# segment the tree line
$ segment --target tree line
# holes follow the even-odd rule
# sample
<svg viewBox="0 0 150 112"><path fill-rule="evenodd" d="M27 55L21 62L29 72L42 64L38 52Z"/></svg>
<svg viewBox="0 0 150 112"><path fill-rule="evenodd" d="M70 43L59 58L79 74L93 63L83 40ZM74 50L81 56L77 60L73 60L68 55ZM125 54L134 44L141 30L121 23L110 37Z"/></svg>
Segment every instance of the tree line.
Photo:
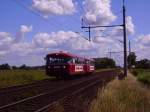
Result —
<svg viewBox="0 0 150 112"><path fill-rule="evenodd" d="M133 52L131 52L128 56L127 60L128 62L128 68L137 68L150 69L150 60L145 58L146 59L142 59L138 61L137 61L136 57L137 58L136 54Z"/></svg>
<svg viewBox="0 0 150 112"><path fill-rule="evenodd" d="M26 70L39 69L44 69L46 67L44 66L28 66L24 64L20 66L11 66L7 63L3 64L0 65L0 70L11 70L11 69L15 70L19 69L22 70Z"/></svg>
<svg viewBox="0 0 150 112"><path fill-rule="evenodd" d="M116 67L116 63L113 59L105 57L103 58L94 58L95 66L96 69L109 68L115 68Z"/></svg>

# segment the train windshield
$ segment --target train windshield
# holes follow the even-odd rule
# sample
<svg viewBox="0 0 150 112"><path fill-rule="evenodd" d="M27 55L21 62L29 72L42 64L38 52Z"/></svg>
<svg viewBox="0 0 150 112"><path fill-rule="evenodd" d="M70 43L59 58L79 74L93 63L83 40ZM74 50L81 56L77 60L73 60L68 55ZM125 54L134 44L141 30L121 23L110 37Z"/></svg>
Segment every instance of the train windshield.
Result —
<svg viewBox="0 0 150 112"><path fill-rule="evenodd" d="M48 57L47 60L47 64L60 64L69 63L72 59L71 58L61 57Z"/></svg>

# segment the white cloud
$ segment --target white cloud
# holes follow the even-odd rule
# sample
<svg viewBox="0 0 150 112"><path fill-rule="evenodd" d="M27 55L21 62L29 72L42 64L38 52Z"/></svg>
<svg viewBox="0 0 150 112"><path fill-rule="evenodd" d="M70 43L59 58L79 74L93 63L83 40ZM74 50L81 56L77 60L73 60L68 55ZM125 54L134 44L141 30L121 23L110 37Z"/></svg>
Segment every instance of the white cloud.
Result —
<svg viewBox="0 0 150 112"><path fill-rule="evenodd" d="M0 51L0 57L3 56L7 55L8 52L6 51Z"/></svg>
<svg viewBox="0 0 150 112"><path fill-rule="evenodd" d="M106 44L110 44L114 42L113 40L109 38L99 37L95 37L93 41L97 43Z"/></svg>
<svg viewBox="0 0 150 112"><path fill-rule="evenodd" d="M133 21L131 16L127 16L126 19L126 23L127 33L128 35L136 33L135 32L135 30Z"/></svg>
<svg viewBox="0 0 150 112"><path fill-rule="evenodd" d="M24 41L24 35L27 33L31 32L33 28L31 24L30 26L25 25L21 25L20 30L16 33L14 41L14 43L17 43L21 41Z"/></svg>
<svg viewBox="0 0 150 112"><path fill-rule="evenodd" d="M126 32L128 36L131 35L133 35L135 32L134 24L132 20L132 17L131 16L127 16L126 19ZM114 38L118 38L123 37L123 27L115 27L117 28L113 28L110 33Z"/></svg>
<svg viewBox="0 0 150 112"><path fill-rule="evenodd" d="M69 15L74 13L75 11L75 5L72 0L33 0L32 7L37 10L43 14L45 15L43 16L54 15Z"/></svg>
<svg viewBox="0 0 150 112"><path fill-rule="evenodd" d="M111 39L107 38L101 38L97 39L97 42L94 40L90 42L86 40L78 34L72 31L60 31L56 32L48 33L43 32L35 34L35 35L31 41L29 42L22 41L14 42L15 36L14 38L11 34L4 32L0 32L0 39L2 43L0 43L0 57L3 56L4 58L2 62L8 61L8 62L12 63L21 64L26 63L24 64L34 65L38 63L33 61L32 57L37 58L33 60L40 59L39 63L41 64L42 63L44 64L42 60L45 55L49 52L54 51L60 51L60 50L64 51L68 51L72 53L78 54L84 56L93 57L102 56L106 56L105 54L110 46L115 49L119 49L121 47L116 47L116 43L114 43ZM15 62L14 59L15 58L19 58L19 61Z"/></svg>
<svg viewBox="0 0 150 112"><path fill-rule="evenodd" d="M37 47L53 48L69 49L76 50L89 50L91 46L92 46L90 42L86 40L81 37L80 36L80 35L74 32L70 31L64 32L66 31L57 31L59 32L45 33L39 33L35 35L33 40L32 43Z"/></svg>
<svg viewBox="0 0 150 112"><path fill-rule="evenodd" d="M58 45L57 44L53 39L52 41L50 34L46 33L39 33L35 35L33 40L33 44L37 47L50 47Z"/></svg>
<svg viewBox="0 0 150 112"><path fill-rule="evenodd" d="M25 33L31 32L32 30L32 26L21 25L20 32Z"/></svg>
<svg viewBox="0 0 150 112"><path fill-rule="evenodd" d="M29 55L27 54L33 51L33 48L31 44L26 42L22 42L18 43L12 44L9 50L11 51L9 52L13 54L16 53L16 55L22 56L27 55Z"/></svg>
<svg viewBox="0 0 150 112"><path fill-rule="evenodd" d="M139 60L145 58L146 58L150 59L150 54L149 56L150 50L150 34L146 34L148 35L140 35L140 36L135 38L135 40L134 38L132 42L131 40L131 45L132 51L136 53L138 61Z"/></svg>
<svg viewBox="0 0 150 112"><path fill-rule="evenodd" d="M144 47L150 47L150 34L146 35L143 35L138 38L137 41L139 43Z"/></svg>
<svg viewBox="0 0 150 112"><path fill-rule="evenodd" d="M0 45L4 43L8 43L12 41L11 35L9 33L5 32L0 32Z"/></svg>
<svg viewBox="0 0 150 112"><path fill-rule="evenodd" d="M6 32L0 32L0 52L5 52L5 51L8 51L9 48L11 44L11 43L13 41L13 39L10 34ZM0 54L1 54L1 53ZM3 54L3 53L2 53Z"/></svg>
<svg viewBox="0 0 150 112"><path fill-rule="evenodd" d="M24 41L23 38L25 33L32 31L32 26L29 26L29 27L25 25L21 25L19 32L18 31L15 37L11 34L6 32L0 32L0 55L8 54L13 53L17 54L16 55L20 53L21 54L28 52L29 48L30 45L31 47L30 43L24 42L22 41Z"/></svg>
<svg viewBox="0 0 150 112"><path fill-rule="evenodd" d="M111 0L85 0L83 3L84 6L86 11L85 15L83 15L83 17L85 21L85 23L92 25L107 25L114 21L116 18L116 16L112 13L111 8L111 4L110 6Z"/></svg>

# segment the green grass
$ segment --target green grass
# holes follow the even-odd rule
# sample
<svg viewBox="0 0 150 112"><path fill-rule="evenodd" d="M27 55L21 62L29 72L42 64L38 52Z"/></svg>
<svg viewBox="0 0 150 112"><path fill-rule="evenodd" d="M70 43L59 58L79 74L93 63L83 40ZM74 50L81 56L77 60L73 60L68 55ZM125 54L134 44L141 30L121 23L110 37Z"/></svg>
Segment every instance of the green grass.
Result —
<svg viewBox="0 0 150 112"><path fill-rule="evenodd" d="M39 70L0 70L0 88L8 87L13 86L21 85L35 82L36 81L42 80L50 78L50 77L45 75L45 71Z"/></svg>
<svg viewBox="0 0 150 112"><path fill-rule="evenodd" d="M135 70L131 70L131 73L138 78L136 79L146 84L150 84L150 70L144 69L133 69Z"/></svg>
<svg viewBox="0 0 150 112"><path fill-rule="evenodd" d="M104 69L98 69L94 72L100 72L107 71L116 70L118 69L112 68L108 68Z"/></svg>
<svg viewBox="0 0 150 112"><path fill-rule="evenodd" d="M3 88L13 86L21 85L36 82L34 81L44 80L42 79L52 78L50 77L46 75L45 76L45 71L43 70L44 71L40 70L0 70L0 88ZM98 69L100 70L96 70L96 72L99 72L113 70L111 69Z"/></svg>
<svg viewBox="0 0 150 112"><path fill-rule="evenodd" d="M121 81L117 79L109 83L106 87L101 90L101 88L99 91L96 99L92 101L91 105L90 112L150 112L150 90L142 86L141 85L136 79L134 76L130 75L128 75L128 77L124 80Z"/></svg>

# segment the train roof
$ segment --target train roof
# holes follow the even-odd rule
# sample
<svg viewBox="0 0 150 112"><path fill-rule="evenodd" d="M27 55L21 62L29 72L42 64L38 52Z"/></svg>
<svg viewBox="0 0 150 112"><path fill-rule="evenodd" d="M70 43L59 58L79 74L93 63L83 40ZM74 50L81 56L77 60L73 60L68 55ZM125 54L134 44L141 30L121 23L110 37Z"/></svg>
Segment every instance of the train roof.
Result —
<svg viewBox="0 0 150 112"><path fill-rule="evenodd" d="M52 57L50 56L54 57L52 56L57 56L70 57L75 57L75 56L69 53L60 52L56 52L54 53L50 53L46 55Z"/></svg>
<svg viewBox="0 0 150 112"><path fill-rule="evenodd" d="M92 61L94 60L90 59L78 56L67 52L68 53L64 52L60 51L61 52L50 53L46 55L50 57L55 57L59 56L73 58L79 58L91 61Z"/></svg>
<svg viewBox="0 0 150 112"><path fill-rule="evenodd" d="M85 60L94 61L94 59L90 58L89 60L89 58L85 58Z"/></svg>
<svg viewBox="0 0 150 112"><path fill-rule="evenodd" d="M46 55L49 56L60 56L73 58L77 57L79 57L70 53L60 52L56 52L54 53L50 53Z"/></svg>

